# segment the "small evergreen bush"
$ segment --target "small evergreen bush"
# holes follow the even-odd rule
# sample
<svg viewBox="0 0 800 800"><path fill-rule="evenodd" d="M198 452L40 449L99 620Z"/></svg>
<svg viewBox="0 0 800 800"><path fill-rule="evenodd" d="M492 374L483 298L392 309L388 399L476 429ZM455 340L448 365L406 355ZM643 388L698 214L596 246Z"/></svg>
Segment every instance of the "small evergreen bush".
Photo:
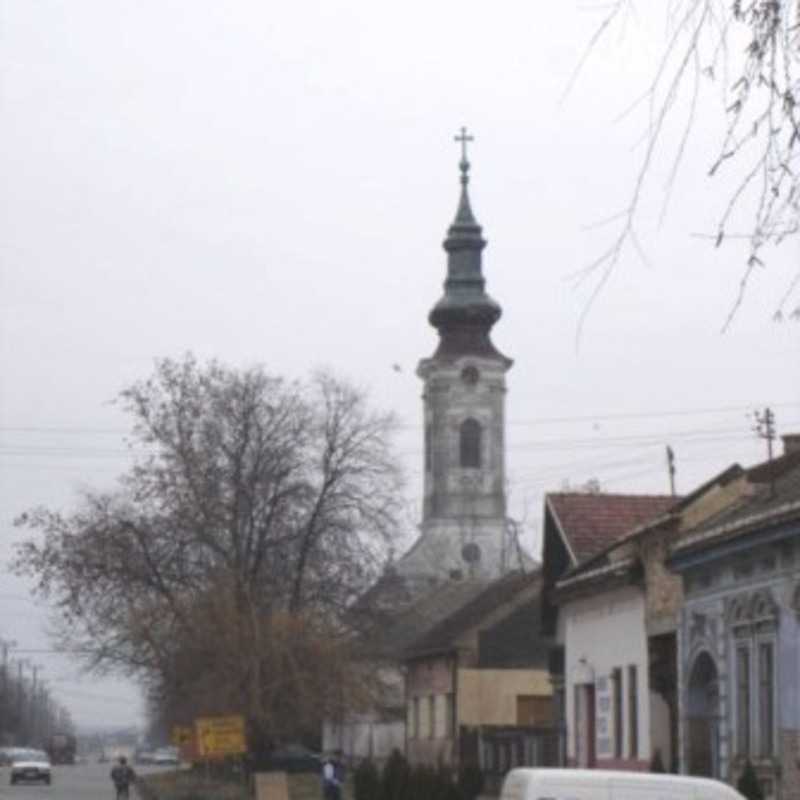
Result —
<svg viewBox="0 0 800 800"><path fill-rule="evenodd" d="M424 765L417 765L411 769L408 785L408 793L406 796L407 800L438 800L439 780L436 771L431 767Z"/></svg>
<svg viewBox="0 0 800 800"><path fill-rule="evenodd" d="M462 800L476 800L483 790L484 786L484 774L476 764L468 764L461 768L458 777L458 789Z"/></svg>
<svg viewBox="0 0 800 800"><path fill-rule="evenodd" d="M762 790L752 763L748 760L741 775L737 784L738 791L748 800L764 800L764 795Z"/></svg>
<svg viewBox="0 0 800 800"><path fill-rule="evenodd" d="M374 763L370 760L366 759L359 764L353 775L354 789L354 794L355 800L382 800L383 788L380 775Z"/></svg>
<svg viewBox="0 0 800 800"><path fill-rule="evenodd" d="M385 764L381 777L381 800L410 800L409 790L410 768L406 759L398 750L394 750Z"/></svg>
<svg viewBox="0 0 800 800"><path fill-rule="evenodd" d="M656 748L651 759L650 768L650 773L665 773L666 771L663 761L660 748Z"/></svg>

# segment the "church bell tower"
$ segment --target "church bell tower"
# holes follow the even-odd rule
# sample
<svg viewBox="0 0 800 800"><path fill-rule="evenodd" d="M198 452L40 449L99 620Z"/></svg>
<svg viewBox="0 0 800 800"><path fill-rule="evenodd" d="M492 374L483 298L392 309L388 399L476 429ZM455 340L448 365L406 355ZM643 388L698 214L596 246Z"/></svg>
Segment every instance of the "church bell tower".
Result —
<svg viewBox="0 0 800 800"><path fill-rule="evenodd" d="M456 138L461 144L460 176L461 190L457 212L443 245L447 255L447 273L442 296L429 313L429 322L438 331L439 343L433 355L420 361L416 372L423 382L424 440L424 500L419 539L397 566L409 577L434 572L438 577L469 576L491 578L500 576L511 567L507 544L505 480L505 376L513 362L497 350L489 337L493 326L501 316L501 307L486 293L482 265L482 253L486 243L471 208L468 191L470 166L466 148L471 138L463 128Z"/></svg>

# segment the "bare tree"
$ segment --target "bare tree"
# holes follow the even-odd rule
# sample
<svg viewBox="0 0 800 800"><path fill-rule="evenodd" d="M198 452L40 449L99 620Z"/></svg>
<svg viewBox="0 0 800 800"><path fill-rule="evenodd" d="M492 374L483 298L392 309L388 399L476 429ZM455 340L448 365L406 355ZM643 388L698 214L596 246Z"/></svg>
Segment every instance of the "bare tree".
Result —
<svg viewBox="0 0 800 800"><path fill-rule="evenodd" d="M643 253L636 231L636 219L659 147L666 135L667 123L676 112L678 95L685 90L689 97L682 132L674 148L669 180L662 211L663 216L694 123L702 81L722 83L722 105L726 119L725 131L717 153L710 159L709 176L726 171L734 173L734 188L722 210L716 231L706 234L719 248L727 239L745 239L748 249L736 296L723 327L729 326L742 302L752 274L764 265L764 245L779 244L800 231L800 4L795 0L667 0L666 4L653 4L660 14L666 12L668 28L665 46L656 70L638 103L647 106L648 118L643 158L627 205L608 222L618 226L606 251L577 275L579 280L590 278L596 282L586 313L627 249ZM611 0L572 81L600 40L637 10L636 0ZM779 320L788 317L800 320L800 265L790 278L774 317ZM750 221L743 233L731 229L736 212L742 212Z"/></svg>
<svg viewBox="0 0 800 800"><path fill-rule="evenodd" d="M136 462L113 493L85 493L79 510L67 515L40 507L21 516L17 523L37 533L17 548L15 571L36 578L38 590L60 610L62 645L87 653L94 669L121 669L142 676L155 691L173 692L176 705L211 697L235 710L253 709L253 724L274 737L277 729L270 717L278 707L261 699L269 689L266 674L298 686L299 675L326 668L319 647L343 663L348 641L342 619L350 603L377 577L394 538L401 491L400 471L389 447L394 417L369 410L364 393L325 372L306 382L288 382L256 369L237 371L213 362L202 367L189 355L181 361L159 361L154 376L123 391L120 399L135 421L130 442ZM330 708L325 682L302 679L301 684L321 691L308 701L311 708Z"/></svg>

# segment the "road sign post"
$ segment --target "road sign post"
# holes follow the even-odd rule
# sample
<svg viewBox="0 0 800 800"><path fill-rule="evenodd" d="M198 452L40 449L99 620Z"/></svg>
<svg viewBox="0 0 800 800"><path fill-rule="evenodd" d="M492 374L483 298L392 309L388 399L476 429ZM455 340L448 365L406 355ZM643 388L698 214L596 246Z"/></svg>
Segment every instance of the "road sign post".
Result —
<svg viewBox="0 0 800 800"><path fill-rule="evenodd" d="M247 752L244 717L237 715L231 715L222 717L211 717L199 718L195 720L195 728L198 752L201 758L211 759L229 756L243 755Z"/></svg>
<svg viewBox="0 0 800 800"><path fill-rule="evenodd" d="M171 739L173 746L180 748L192 743L194 733L192 726L179 726L175 725L172 729Z"/></svg>

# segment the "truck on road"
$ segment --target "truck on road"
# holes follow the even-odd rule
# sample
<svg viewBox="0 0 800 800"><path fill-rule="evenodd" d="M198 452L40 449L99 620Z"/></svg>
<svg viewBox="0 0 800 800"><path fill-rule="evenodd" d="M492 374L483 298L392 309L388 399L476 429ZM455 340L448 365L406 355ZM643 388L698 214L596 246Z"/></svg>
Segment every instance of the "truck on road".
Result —
<svg viewBox="0 0 800 800"><path fill-rule="evenodd" d="M48 741L46 749L52 764L59 764L74 765L76 752L76 740L74 735L63 733L54 733Z"/></svg>

